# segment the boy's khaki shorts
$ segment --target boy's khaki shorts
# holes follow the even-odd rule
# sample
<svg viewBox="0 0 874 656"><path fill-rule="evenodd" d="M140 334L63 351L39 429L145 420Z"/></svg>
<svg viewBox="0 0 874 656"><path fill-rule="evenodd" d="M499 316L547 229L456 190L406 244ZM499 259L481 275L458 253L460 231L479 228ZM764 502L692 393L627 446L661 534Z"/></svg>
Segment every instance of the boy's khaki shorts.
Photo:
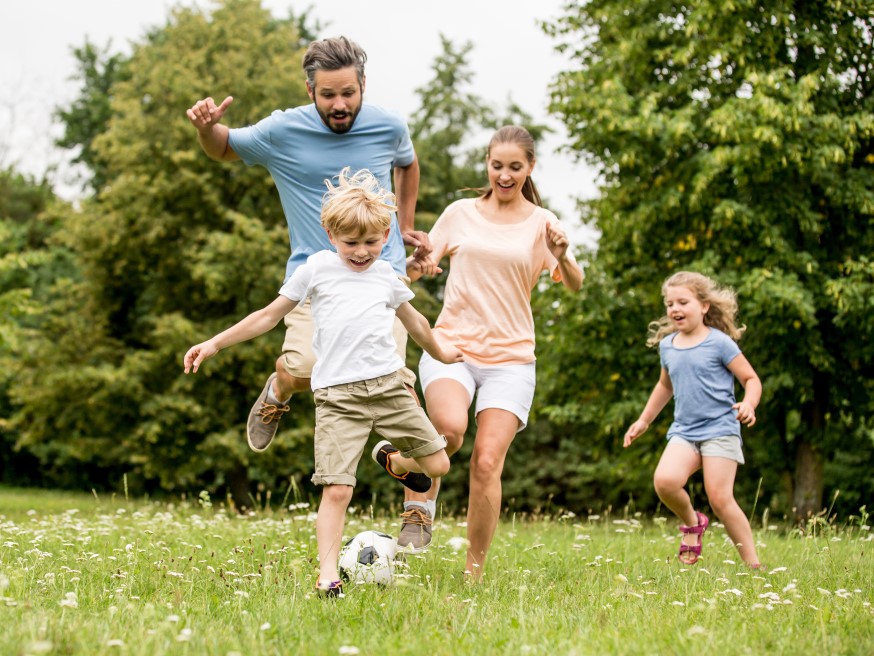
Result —
<svg viewBox="0 0 874 656"><path fill-rule="evenodd" d="M308 298L305 303L301 303L291 312L285 316L284 321L287 328L283 348L282 361L285 369L289 374L298 378L311 379L315 358L312 348L313 326L310 302ZM397 352L403 361L406 362L406 355L407 333L402 323L396 317L393 332L397 346ZM416 376L414 372L405 366L399 371L404 383L410 387L415 386Z"/></svg>
<svg viewBox="0 0 874 656"><path fill-rule="evenodd" d="M357 468L372 430L390 441L403 456L415 458L429 455L444 449L447 443L446 439L436 431L424 412L407 389L398 371L389 375L357 382L337 385L315 390L316 422L314 442L315 472L311 480L315 485L355 485Z"/></svg>

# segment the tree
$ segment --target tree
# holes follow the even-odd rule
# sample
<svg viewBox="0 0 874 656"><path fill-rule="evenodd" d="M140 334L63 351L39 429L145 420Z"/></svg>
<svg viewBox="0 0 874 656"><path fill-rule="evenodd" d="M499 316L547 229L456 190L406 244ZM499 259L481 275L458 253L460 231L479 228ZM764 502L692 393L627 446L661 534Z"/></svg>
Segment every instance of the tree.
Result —
<svg viewBox="0 0 874 656"><path fill-rule="evenodd" d="M75 275L68 253L51 242L59 227L48 209L62 201L56 199L45 179L39 180L12 170L0 171L0 480L11 483L34 483L34 458L14 448L19 436L9 420L15 403L10 395L15 379L15 353L27 347L30 331L39 321L50 286L56 281Z"/></svg>
<svg viewBox="0 0 874 656"><path fill-rule="evenodd" d="M237 100L226 118L237 126L255 122L278 106L293 106L306 101L299 36L293 17L277 21L256 0L224 0L210 13L177 7L168 23L139 44L105 93L110 111L103 130L75 132L69 123L66 135L83 146L91 137L88 165L99 162L100 192L83 202L81 210L63 210L58 240L74 253L83 278L56 288L47 314L26 349L17 353L13 425L20 433L19 443L49 467L74 471L97 487L119 482L125 473L134 490L185 490L192 485L232 489L238 505L250 505L249 477L272 483L287 477L289 471L309 471L310 450L295 449L311 434L312 413L301 403L280 444L254 465L240 432L254 397L280 348L281 335L242 345L194 378L181 376L181 357L188 345L218 331L273 297L281 283L288 250L285 222L272 181L263 169L213 163L200 150L184 110L200 97L233 93ZM94 80L87 81L78 108L104 91Z"/></svg>
<svg viewBox="0 0 874 656"><path fill-rule="evenodd" d="M105 131L112 115L111 103L112 99L111 92L113 85L126 77L125 69L128 59L120 53L110 54L110 44L102 49L87 40L82 47L72 49L78 66L77 77L83 82L79 97L68 107L58 109L55 114L65 127L64 136L55 142L58 147L77 150L71 162L82 165L90 174L89 186L95 190L101 189L107 181L105 166L94 151L94 139Z"/></svg>
<svg viewBox="0 0 874 656"><path fill-rule="evenodd" d="M696 269L738 289L743 320L751 327L741 345L765 382L760 421L748 442L772 491L787 479L792 508L800 519L823 508L823 489L853 488L855 481L824 479L825 464L851 450L858 474L872 463L874 328L874 230L874 86L872 52L874 18L866 1L763 4L744 0L679 4L668 1L594 0L583 4L567 3L564 16L547 30L576 64L555 80L551 108L562 117L571 139L567 147L601 170L603 195L588 208L602 233L596 260L600 286L590 294L605 301L607 325L600 343L567 345L569 356L606 366L582 366L582 398L590 398L608 420L597 434L614 441L643 405L659 365L630 338L635 325L642 338L647 321L660 315L659 282L678 269ZM551 408L554 417L581 418L573 400L560 398ZM647 385L637 375L643 362L647 362ZM871 476L862 474L863 483L871 493ZM601 358L608 350L616 359L610 364Z"/></svg>

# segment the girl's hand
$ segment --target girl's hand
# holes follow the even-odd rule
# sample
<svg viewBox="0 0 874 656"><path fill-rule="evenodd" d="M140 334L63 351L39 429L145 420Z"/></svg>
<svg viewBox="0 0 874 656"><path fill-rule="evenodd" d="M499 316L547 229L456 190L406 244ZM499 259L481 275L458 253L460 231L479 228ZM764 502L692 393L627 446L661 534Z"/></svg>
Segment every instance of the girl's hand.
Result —
<svg viewBox="0 0 874 656"><path fill-rule="evenodd" d="M751 427L756 423L755 409L750 404L744 401L736 403L731 407L737 411L737 418L741 423Z"/></svg>
<svg viewBox="0 0 874 656"><path fill-rule="evenodd" d="M547 222L545 235L547 247L551 253L557 260L564 256L569 246L569 242L565 232L559 227Z"/></svg>
<svg viewBox="0 0 874 656"><path fill-rule="evenodd" d="M649 424L640 419L638 419L631 425L624 436L623 447L627 447L631 445L632 442L645 432L648 428Z"/></svg>
<svg viewBox="0 0 874 656"><path fill-rule="evenodd" d="M187 375L193 368L193 372L196 373L201 363L217 354L219 350L211 340L199 344L191 347L185 355L183 360L184 366L184 371Z"/></svg>

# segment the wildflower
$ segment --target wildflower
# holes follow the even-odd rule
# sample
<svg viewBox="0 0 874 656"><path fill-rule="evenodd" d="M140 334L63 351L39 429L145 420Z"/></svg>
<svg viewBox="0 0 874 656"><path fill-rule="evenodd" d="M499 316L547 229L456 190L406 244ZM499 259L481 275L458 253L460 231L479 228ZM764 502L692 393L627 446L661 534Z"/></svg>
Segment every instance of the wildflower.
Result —
<svg viewBox="0 0 874 656"><path fill-rule="evenodd" d="M455 552L457 552L461 550L467 546L468 542L466 538L458 536L454 536L447 541L448 546Z"/></svg>
<svg viewBox="0 0 874 656"><path fill-rule="evenodd" d="M107 641L106 646L109 647L124 647L125 645L124 641L120 639L111 639Z"/></svg>
<svg viewBox="0 0 874 656"><path fill-rule="evenodd" d="M357 647L349 645L344 645L339 648L339 654L344 655L348 655L352 656L356 655L360 653L360 651Z"/></svg>
<svg viewBox="0 0 874 656"><path fill-rule="evenodd" d="M190 640L193 632L190 628L183 628L180 632L176 637L176 641L181 642L185 642Z"/></svg>
<svg viewBox="0 0 874 656"><path fill-rule="evenodd" d="M270 629L271 628L271 624L269 622L265 622L259 627L261 631L266 631Z"/></svg>
<svg viewBox="0 0 874 656"><path fill-rule="evenodd" d="M64 598L59 603L62 607L77 608L78 606L77 597L75 592L66 592Z"/></svg>

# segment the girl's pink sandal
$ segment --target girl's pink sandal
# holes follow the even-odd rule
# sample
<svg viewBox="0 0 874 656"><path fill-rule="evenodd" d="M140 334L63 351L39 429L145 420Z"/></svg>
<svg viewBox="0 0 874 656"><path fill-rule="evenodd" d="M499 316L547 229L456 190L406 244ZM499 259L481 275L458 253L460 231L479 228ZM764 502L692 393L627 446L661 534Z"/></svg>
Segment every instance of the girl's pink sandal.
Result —
<svg viewBox="0 0 874 656"><path fill-rule="evenodd" d="M700 556L703 543L703 534L709 525L709 521L708 517L701 513L696 511L698 523L696 526L691 526L680 525L680 531L685 534L695 534L699 536L697 545L689 545L685 544L681 541L678 557L684 564L691 565L696 563ZM683 553L692 553L692 559L687 561L682 559Z"/></svg>

